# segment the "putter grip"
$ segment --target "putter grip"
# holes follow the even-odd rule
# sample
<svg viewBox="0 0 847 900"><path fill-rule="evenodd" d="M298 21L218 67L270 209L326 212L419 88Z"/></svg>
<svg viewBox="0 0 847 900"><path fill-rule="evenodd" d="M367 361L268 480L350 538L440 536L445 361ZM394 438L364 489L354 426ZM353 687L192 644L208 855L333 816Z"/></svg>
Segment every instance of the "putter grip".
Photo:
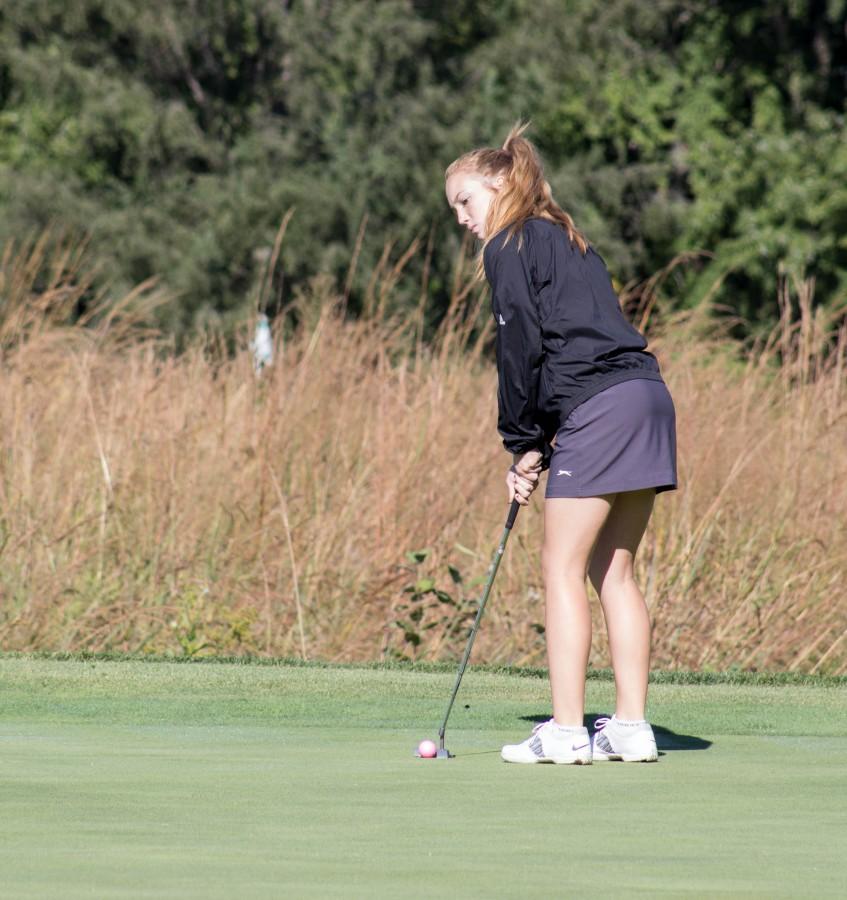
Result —
<svg viewBox="0 0 847 900"><path fill-rule="evenodd" d="M517 500L513 500L511 505L505 525L505 528L511 530L515 522L520 506Z"/></svg>

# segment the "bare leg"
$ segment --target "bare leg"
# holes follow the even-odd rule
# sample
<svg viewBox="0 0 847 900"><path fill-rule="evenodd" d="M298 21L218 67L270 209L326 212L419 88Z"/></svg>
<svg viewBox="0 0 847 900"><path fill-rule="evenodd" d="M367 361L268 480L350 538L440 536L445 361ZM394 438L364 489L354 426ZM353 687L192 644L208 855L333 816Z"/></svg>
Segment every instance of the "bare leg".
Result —
<svg viewBox="0 0 847 900"><path fill-rule="evenodd" d="M651 636L649 614L642 594L634 579L634 558L650 517L656 492L651 489L617 494L611 511L599 535L590 564L590 578L600 598L608 632L617 696L616 715L619 719L634 720L644 719L649 671Z"/></svg>
<svg viewBox="0 0 847 900"><path fill-rule="evenodd" d="M604 497L576 498L550 498L545 501L545 533L542 560L546 598L546 639L554 718L559 725L583 726L584 712L585 680L591 640L591 617L586 585L588 566L594 546L612 508L615 494Z"/></svg>

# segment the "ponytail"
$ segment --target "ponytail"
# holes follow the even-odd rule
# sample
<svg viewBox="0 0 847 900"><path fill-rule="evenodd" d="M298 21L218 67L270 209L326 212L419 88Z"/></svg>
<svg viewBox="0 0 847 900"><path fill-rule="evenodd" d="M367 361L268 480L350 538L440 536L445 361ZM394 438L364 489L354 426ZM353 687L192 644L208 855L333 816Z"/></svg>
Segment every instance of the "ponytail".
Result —
<svg viewBox="0 0 847 900"><path fill-rule="evenodd" d="M504 183L493 199L489 208L486 225L486 238L477 261L477 276L482 278L484 274L482 260L485 247L494 236L505 228L510 228L504 244L511 240L529 218L542 218L555 223L564 228L571 243L576 245L583 255L588 251L588 241L576 227L572 217L554 201L549 183L545 179L541 160L533 144L522 135L530 123L515 123L510 131L501 149L481 148L465 154L452 163L445 172L445 179L457 171L471 171L491 179L504 175Z"/></svg>

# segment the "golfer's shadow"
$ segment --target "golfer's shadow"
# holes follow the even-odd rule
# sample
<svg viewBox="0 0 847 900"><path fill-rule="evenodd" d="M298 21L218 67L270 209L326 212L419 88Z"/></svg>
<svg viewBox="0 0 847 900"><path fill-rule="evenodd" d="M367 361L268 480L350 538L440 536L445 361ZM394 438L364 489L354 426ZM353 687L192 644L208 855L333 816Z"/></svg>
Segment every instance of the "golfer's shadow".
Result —
<svg viewBox="0 0 847 900"><path fill-rule="evenodd" d="M712 746L712 742L692 735L679 734L667 728L651 723L656 738L657 748L660 754L667 752L680 751L705 750ZM597 720L604 717L597 713L586 713L584 723L590 733L594 732ZM547 721L550 717L548 713L543 715L529 715L519 717L524 721L535 723Z"/></svg>

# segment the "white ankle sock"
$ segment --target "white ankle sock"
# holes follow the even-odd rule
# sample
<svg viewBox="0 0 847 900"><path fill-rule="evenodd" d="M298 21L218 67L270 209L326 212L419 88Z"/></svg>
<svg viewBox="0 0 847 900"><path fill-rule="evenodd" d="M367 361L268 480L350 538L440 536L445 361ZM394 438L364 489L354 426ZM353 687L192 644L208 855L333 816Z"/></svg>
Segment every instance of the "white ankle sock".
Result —
<svg viewBox="0 0 847 900"><path fill-rule="evenodd" d="M616 725L620 725L624 727L630 727L645 724L647 719L633 720L626 720L620 719L613 715L613 719Z"/></svg>
<svg viewBox="0 0 847 900"><path fill-rule="evenodd" d="M553 724L558 732L563 733L568 733L581 732L585 730L583 726L561 725L553 720Z"/></svg>

